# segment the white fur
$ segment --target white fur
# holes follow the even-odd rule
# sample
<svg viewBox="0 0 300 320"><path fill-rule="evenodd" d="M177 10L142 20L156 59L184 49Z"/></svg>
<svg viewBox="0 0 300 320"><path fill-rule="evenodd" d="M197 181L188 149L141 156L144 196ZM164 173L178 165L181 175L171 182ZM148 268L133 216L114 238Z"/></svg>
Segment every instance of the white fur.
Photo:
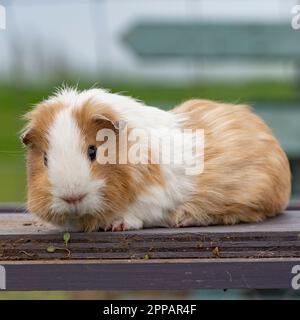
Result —
<svg viewBox="0 0 300 320"><path fill-rule="evenodd" d="M168 165L161 165L161 170L166 182L165 187L157 186L149 186L145 194L141 194L135 202L128 208L126 212L121 213L122 218L129 229L139 229L143 227L162 226L166 226L166 221L167 215L181 203L185 201L189 194L193 193L194 187L194 179L186 174L184 165L178 165L170 164ZM92 98L108 105L120 115L121 119L127 122L129 126L136 128L137 127L147 129L153 133L159 138L165 138L166 132L170 134L175 132L171 130L179 129L182 119L173 114L151 106L146 106L142 103L130 97L113 94L101 89L94 89L81 93L86 99ZM157 153L156 157L160 157Z"/></svg>
<svg viewBox="0 0 300 320"><path fill-rule="evenodd" d="M176 115L166 112L155 107L147 106L131 97L112 93L103 89L92 89L79 92L73 88L62 88L54 97L50 97L49 101L58 101L64 104L76 107L80 107L85 102L91 99L100 103L104 103L110 106L113 110L119 114L121 119L127 121L131 127L152 128L171 128L177 125Z"/></svg>
<svg viewBox="0 0 300 320"><path fill-rule="evenodd" d="M166 186L151 186L146 193L140 195L136 201L128 208L126 212L122 214L125 223L128 229L139 229L143 227L157 227L161 226L165 227L168 226L167 219L168 215L171 211L175 210L178 205L183 202L187 195L193 187L193 183L187 179L183 179L179 175L177 176L170 170L166 169L162 171L164 175L171 175L167 180Z"/></svg>
<svg viewBox="0 0 300 320"><path fill-rule="evenodd" d="M72 115L72 110L75 104L70 104L70 106L61 110L57 115L48 133L49 146L48 155L48 164L49 180L52 187L52 193L53 199L51 209L56 213L64 213L79 214L92 213L98 211L102 204L101 191L105 184L104 180L93 181L90 176L90 163L86 153L82 151L83 142L81 134L75 119ZM69 204L61 198L73 196L81 195L86 193L86 196L81 203L76 204Z"/></svg>
<svg viewBox="0 0 300 320"><path fill-rule="evenodd" d="M79 210L82 214L87 213L101 206L101 196L99 199L99 191L104 185L104 181L91 181L89 162L85 154L80 153L82 140L79 129L71 115L71 110L80 106L89 99L93 99L109 106L120 115L121 119L127 122L130 127L148 128L156 131L156 135L160 137L165 134L165 129L178 129L182 120L173 114L153 107L146 106L130 97L110 93L102 89L91 89L80 93L73 89L63 89L55 96L49 99L58 101L70 106L58 113L55 121L49 133L50 148L49 153L49 174L50 180L53 185L53 210L67 211L68 205L59 200L59 197L76 192L88 192L89 196L80 206ZM168 213L173 210L189 196L194 190L194 180L192 176L187 176L183 165L161 165L162 173L166 182L166 186L149 186L148 190L137 199L125 212L119 213L119 217L124 221L129 229L139 229L143 227L158 226L165 226ZM141 178L136 176L137 181Z"/></svg>

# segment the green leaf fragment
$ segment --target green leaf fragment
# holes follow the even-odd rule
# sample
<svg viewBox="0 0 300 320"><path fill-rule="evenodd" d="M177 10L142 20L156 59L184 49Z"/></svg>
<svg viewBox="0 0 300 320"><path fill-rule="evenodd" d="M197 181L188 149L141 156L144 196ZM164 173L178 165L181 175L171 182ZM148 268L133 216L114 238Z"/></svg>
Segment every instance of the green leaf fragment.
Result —
<svg viewBox="0 0 300 320"><path fill-rule="evenodd" d="M71 236L70 237L70 233L66 232L65 232L63 236L63 240L64 240L66 247L69 241Z"/></svg>
<svg viewBox="0 0 300 320"><path fill-rule="evenodd" d="M57 250L56 249L53 245L51 245L47 247L47 252L52 253L53 253Z"/></svg>

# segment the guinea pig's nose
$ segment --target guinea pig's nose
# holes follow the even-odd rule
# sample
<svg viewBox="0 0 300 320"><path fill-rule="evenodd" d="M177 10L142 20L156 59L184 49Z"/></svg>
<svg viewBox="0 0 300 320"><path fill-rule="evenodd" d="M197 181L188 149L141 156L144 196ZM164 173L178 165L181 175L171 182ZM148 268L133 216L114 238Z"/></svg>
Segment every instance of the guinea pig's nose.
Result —
<svg viewBox="0 0 300 320"><path fill-rule="evenodd" d="M82 194L78 195L75 195L63 197L62 198L64 201L70 204L76 204L82 201L86 195L87 194Z"/></svg>

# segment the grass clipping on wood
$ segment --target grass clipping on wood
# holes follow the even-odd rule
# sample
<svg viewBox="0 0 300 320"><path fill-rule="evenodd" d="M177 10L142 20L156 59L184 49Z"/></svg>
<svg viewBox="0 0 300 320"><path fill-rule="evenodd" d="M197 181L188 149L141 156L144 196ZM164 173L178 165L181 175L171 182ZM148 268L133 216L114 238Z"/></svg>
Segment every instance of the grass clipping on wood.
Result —
<svg viewBox="0 0 300 320"><path fill-rule="evenodd" d="M60 251L62 250L67 252L67 257L70 257L71 253L71 252L68 247L69 239L70 241L71 236L69 232L65 232L63 235L63 241L65 245L65 247L59 247L51 245L50 244L47 248L47 252L50 253L55 253L56 251Z"/></svg>

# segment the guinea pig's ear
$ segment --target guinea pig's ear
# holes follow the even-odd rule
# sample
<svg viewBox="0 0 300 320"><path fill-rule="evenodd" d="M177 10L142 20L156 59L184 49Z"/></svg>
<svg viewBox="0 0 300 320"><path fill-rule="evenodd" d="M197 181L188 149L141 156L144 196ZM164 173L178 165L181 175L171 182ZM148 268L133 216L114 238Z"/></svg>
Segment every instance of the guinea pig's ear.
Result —
<svg viewBox="0 0 300 320"><path fill-rule="evenodd" d="M96 114L95 116L94 114L92 118L94 122L99 124L100 125L106 124L105 126L109 127L113 127L115 129L113 130L119 131L121 127L120 122L121 124L121 121L110 119L108 115L102 114L100 115Z"/></svg>
<svg viewBox="0 0 300 320"><path fill-rule="evenodd" d="M33 142L33 138L34 132L33 134L33 129L29 127L27 127L21 132L20 139L23 144L23 145L27 146L31 146Z"/></svg>

